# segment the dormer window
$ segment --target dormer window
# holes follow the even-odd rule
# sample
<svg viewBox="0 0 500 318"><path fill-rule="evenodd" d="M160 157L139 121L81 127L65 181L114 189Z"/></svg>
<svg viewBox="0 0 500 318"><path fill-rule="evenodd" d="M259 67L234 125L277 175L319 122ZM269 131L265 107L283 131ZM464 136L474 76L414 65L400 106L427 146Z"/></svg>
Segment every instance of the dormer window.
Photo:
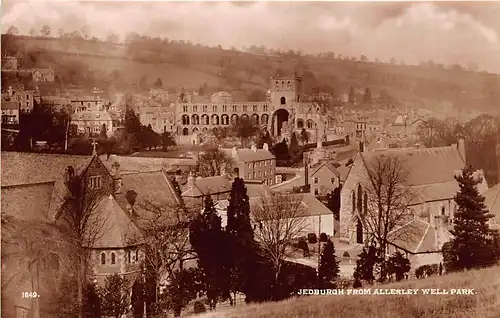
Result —
<svg viewBox="0 0 500 318"><path fill-rule="evenodd" d="M100 189L101 187L101 176L91 176L89 179L89 188L92 189Z"/></svg>

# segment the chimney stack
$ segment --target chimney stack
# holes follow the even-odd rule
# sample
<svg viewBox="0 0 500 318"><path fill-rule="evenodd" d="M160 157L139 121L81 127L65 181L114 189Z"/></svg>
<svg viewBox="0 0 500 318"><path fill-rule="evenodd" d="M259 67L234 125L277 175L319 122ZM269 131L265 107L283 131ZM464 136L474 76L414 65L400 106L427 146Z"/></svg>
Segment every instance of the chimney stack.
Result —
<svg viewBox="0 0 500 318"><path fill-rule="evenodd" d="M264 143L263 145L263 149L269 151L269 147L267 143Z"/></svg>
<svg viewBox="0 0 500 318"><path fill-rule="evenodd" d="M457 145L460 156L461 156L465 163L467 163L466 159L465 146L465 142L463 138L460 138Z"/></svg>

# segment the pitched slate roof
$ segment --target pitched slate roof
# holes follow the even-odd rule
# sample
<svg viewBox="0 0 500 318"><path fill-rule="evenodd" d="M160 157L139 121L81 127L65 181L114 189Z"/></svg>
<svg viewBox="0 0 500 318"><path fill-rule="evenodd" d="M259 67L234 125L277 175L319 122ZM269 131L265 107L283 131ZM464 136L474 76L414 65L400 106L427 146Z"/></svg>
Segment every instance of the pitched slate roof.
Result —
<svg viewBox="0 0 500 318"><path fill-rule="evenodd" d="M195 178L193 187L188 188L182 195L184 197L199 197L212 194L230 192L232 187L232 182L228 177L224 176L216 176L212 177L200 178Z"/></svg>
<svg viewBox="0 0 500 318"><path fill-rule="evenodd" d="M320 161L311 167L311 170L310 175L312 176L317 172L324 166L325 166L330 170L337 176L340 176L340 174L338 170L330 163L327 161Z"/></svg>
<svg viewBox="0 0 500 318"><path fill-rule="evenodd" d="M93 216L101 228L100 231L91 247L94 248L122 248L130 246L132 240L137 244L141 244L141 241L136 240L142 236L141 232L132 220L111 195L108 197L103 197L93 212Z"/></svg>
<svg viewBox="0 0 500 318"><path fill-rule="evenodd" d="M69 165L73 166L77 172L82 169L85 165L89 163L89 156L78 156L54 154L28 153L14 152L2 152L1 156L2 170L2 174L1 187L7 186L22 185L42 183L53 182L63 177L66 169Z"/></svg>
<svg viewBox="0 0 500 318"><path fill-rule="evenodd" d="M421 185L412 187L413 192L415 195L411 203L414 204L419 204L423 202L435 201L440 200L449 199L453 199L459 189L458 183L455 181L451 181L449 182L440 183Z"/></svg>
<svg viewBox="0 0 500 318"><path fill-rule="evenodd" d="M410 253L417 254L415 253L436 252L440 250L439 243L436 238L436 229L429 223L418 219L414 219L408 223L390 232L387 239L394 245Z"/></svg>
<svg viewBox="0 0 500 318"><path fill-rule="evenodd" d="M251 149L238 149L237 152L237 158L239 162L245 162L243 163L249 162L265 160L275 159L275 157L269 150L261 149L256 149L255 151Z"/></svg>
<svg viewBox="0 0 500 318"><path fill-rule="evenodd" d="M420 185L436 183L444 183L454 181L455 172L464 168L465 164L458 150L456 145L446 147L428 148L385 149L383 150L377 150L361 153L361 156L366 166L369 170L374 169L377 163L377 157L381 155L392 156L396 156L406 165L409 170L408 185Z"/></svg>

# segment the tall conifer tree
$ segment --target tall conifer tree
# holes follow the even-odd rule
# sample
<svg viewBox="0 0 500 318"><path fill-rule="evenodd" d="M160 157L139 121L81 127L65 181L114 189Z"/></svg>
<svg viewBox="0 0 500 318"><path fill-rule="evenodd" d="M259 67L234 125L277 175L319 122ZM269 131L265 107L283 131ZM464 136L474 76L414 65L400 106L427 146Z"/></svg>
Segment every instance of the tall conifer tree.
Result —
<svg viewBox="0 0 500 318"><path fill-rule="evenodd" d="M479 194L477 187L481 180L474 176L474 171L471 166L467 166L462 172L460 176L455 177L459 185L460 191L456 194L454 199L458 207L457 211L454 216L454 227L451 233L454 237L451 246L451 252L455 256L450 258L455 262L451 267L457 269L469 269L478 266L484 266L492 264L496 261L497 256L496 249L494 245L494 237L497 233L489 228L488 222L493 216L487 209L484 203L485 198Z"/></svg>
<svg viewBox="0 0 500 318"><path fill-rule="evenodd" d="M320 258L320 261L318 269L318 276L320 285L323 288L336 288L336 281L339 275L340 271L339 266L339 262L336 257L335 252L335 248L333 242L329 238L324 245Z"/></svg>

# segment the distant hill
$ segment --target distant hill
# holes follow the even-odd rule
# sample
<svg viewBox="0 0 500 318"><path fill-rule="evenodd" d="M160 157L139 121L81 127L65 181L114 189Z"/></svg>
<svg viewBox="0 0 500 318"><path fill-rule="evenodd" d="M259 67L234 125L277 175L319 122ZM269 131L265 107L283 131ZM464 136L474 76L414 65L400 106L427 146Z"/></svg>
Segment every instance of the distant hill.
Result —
<svg viewBox="0 0 500 318"><path fill-rule="evenodd" d="M21 64L29 66L51 66L58 69L67 67L60 61L88 66L88 70L101 85L111 84L124 88L135 86L146 90L158 77L162 80L164 87L178 90L182 85L187 89L198 89L205 84L210 91L222 90L245 92L248 96L254 90L264 91L268 89L269 78L274 75L291 75L296 72L302 75L305 93L310 93L315 87L338 95L347 93L352 85L358 92L358 99L361 99L363 90L368 86L374 97L383 91L401 101L408 101L408 105L435 106L441 103L450 102L465 108L473 107L477 109L492 110L499 107L500 93L500 75L465 70L458 66L450 69L440 65L412 66L312 56L303 56L293 53L255 54L219 48L212 48L181 42L165 42L161 40L142 37L126 45L90 40L63 38L49 38L18 36L5 40L6 35L2 35L2 47L8 47L3 51L8 53L9 47L24 47ZM64 81L79 84L75 78L68 79L64 74ZM64 73L65 69L58 73Z"/></svg>

